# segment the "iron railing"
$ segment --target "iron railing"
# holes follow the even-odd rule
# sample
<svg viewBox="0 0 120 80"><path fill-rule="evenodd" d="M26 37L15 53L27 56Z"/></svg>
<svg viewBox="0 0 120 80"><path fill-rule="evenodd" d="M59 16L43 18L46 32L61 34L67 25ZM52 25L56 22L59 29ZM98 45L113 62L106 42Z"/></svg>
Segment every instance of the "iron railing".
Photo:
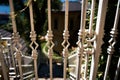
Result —
<svg viewBox="0 0 120 80"><path fill-rule="evenodd" d="M65 16L65 28L63 34L63 44L62 42L63 50L63 61L64 65L63 72L63 80L71 79L74 80L96 80L96 77L98 68L98 64L101 51L101 48L103 41L102 41L104 33L104 27L106 15L108 0L99 0L97 16L96 25L93 30L94 18L96 1L97 0L90 0L92 1L90 9L90 21L89 26L90 27L86 28L86 15L88 8L88 0L82 0L81 15L81 19L80 28L78 34L77 48L72 55L69 56L69 49L70 44L68 40L69 40L69 31L68 26L69 4L69 0L66 0ZM31 25L31 29L30 36L31 40L30 47L32 50L32 54L30 58L31 59L33 59L34 65L34 72L32 71L25 73L23 73L22 64L21 65L23 55L21 49L22 46L19 41L20 37L19 33L18 33L16 24L15 20L13 2L12 0L9 0L11 12L11 16L13 32L12 38L11 40L13 41L12 48L15 50L12 52L12 60L14 64L12 64L12 67L17 67L19 68L15 69L16 77L19 77L20 79L21 80L27 79L25 75L30 75L29 76L34 74L35 76L34 80L38 80L37 61L38 54L37 52L38 44L36 41L36 35L37 35L34 29L34 23L32 5L32 0L29 0L30 21ZM49 61L50 69L49 67L50 73L50 80L53 80L53 61L52 61L54 42L52 41L54 36L52 32L51 19L51 0L48 0L48 29L46 37L46 42L47 40L46 46L48 47ZM111 38L109 42L110 46L108 48L108 58L105 71L104 80L106 80L107 75L109 68L112 55L114 51L114 46L116 42L117 33L117 29L119 18L120 13L119 6L120 0L118 0L118 2L115 19L114 25L111 32L110 31L111 37ZM4 62L3 53L4 48L0 45L0 60L2 67L3 71L2 75L3 73L4 80L9 80L9 74L7 78L6 76L7 72L6 69L7 68ZM117 80L118 78L119 69L120 65L120 58L118 61L118 65L114 79ZM68 78L67 75L67 70L68 66L70 70L69 71L70 76ZM91 64L90 66L87 64ZM29 65L26 66L29 67ZM0 40L2 39L1 37ZM89 66L90 68L87 67ZM90 58L91 56L91 60Z"/></svg>

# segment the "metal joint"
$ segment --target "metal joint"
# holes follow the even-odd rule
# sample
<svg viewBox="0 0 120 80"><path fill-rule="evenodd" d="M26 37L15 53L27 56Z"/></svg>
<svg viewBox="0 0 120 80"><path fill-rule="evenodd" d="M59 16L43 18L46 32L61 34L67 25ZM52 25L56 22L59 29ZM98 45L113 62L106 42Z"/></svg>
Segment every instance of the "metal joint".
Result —
<svg viewBox="0 0 120 80"><path fill-rule="evenodd" d="M36 32L35 31L31 31L30 33L31 41L36 41Z"/></svg>

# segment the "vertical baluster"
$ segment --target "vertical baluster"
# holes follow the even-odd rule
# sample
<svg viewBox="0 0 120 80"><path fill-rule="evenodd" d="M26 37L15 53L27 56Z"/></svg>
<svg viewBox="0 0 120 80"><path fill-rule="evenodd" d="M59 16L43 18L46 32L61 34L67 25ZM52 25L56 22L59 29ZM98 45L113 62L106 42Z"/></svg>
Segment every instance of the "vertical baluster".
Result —
<svg viewBox="0 0 120 80"><path fill-rule="evenodd" d="M89 57L89 53L86 53L85 56L85 70L84 75L84 79L87 80L88 67Z"/></svg>
<svg viewBox="0 0 120 80"><path fill-rule="evenodd" d="M49 59L50 71L50 80L53 80L53 76L52 65L52 60L53 50L54 44L52 40L53 39L53 35L51 27L51 0L48 0L48 29L46 37L47 42L46 45L48 48Z"/></svg>
<svg viewBox="0 0 120 80"><path fill-rule="evenodd" d="M15 58L13 52L14 54L13 49L13 45L12 40L11 38L10 45L11 43L10 48L10 53L12 60L11 58L12 62L11 60L12 64L12 69L13 67L15 72L17 75L17 71ZM16 75L15 75L16 77L18 76ZM11 68L10 69L11 71Z"/></svg>
<svg viewBox="0 0 120 80"><path fill-rule="evenodd" d="M21 64L21 57L22 55L21 50L22 46L19 42L20 35L19 34L17 31L16 23L15 18L14 9L13 4L13 0L9 0L9 1L11 12L12 25L13 29L13 38L12 36L13 40L13 43L14 41L13 46L15 49L15 57L17 60L19 68L20 75L20 79L23 80L23 76Z"/></svg>
<svg viewBox="0 0 120 80"><path fill-rule="evenodd" d="M86 20L85 22L86 18L86 12L87 4L87 0L82 0L82 4L81 15L81 22L80 29L78 35L79 35L78 38L78 43L77 41L78 48L77 55L78 53L77 60L77 64L76 73L77 71L76 76L77 74L76 80L80 80L81 76L81 70L82 58L84 49L83 45L85 36L85 24Z"/></svg>
<svg viewBox="0 0 120 80"><path fill-rule="evenodd" d="M118 80L119 75L120 71L120 56L118 62L118 63L116 71L114 80Z"/></svg>
<svg viewBox="0 0 120 80"><path fill-rule="evenodd" d="M32 43L31 41L30 47L32 50L32 55L31 55L34 61L34 66L35 76L35 80L38 80L37 65L37 55L38 57L37 52L38 44L36 42L36 35L37 37L36 33L34 29L34 25L33 14L32 1L33 0L30 0L29 4L30 3L29 5L30 17L31 29L30 36Z"/></svg>
<svg viewBox="0 0 120 80"><path fill-rule="evenodd" d="M7 46L9 52L7 52L8 54L9 64L9 68L13 67L12 66L12 62L11 55L12 53L10 49L11 46L11 38L9 38L5 40L10 40L8 42L10 45Z"/></svg>
<svg viewBox="0 0 120 80"><path fill-rule="evenodd" d="M5 63L3 52L3 46L1 44L1 33L0 35L0 61L2 69L2 73L0 73L4 76L1 76L5 79L3 80L10 80L8 78L8 74L6 73L8 73L7 69L8 71L7 66Z"/></svg>
<svg viewBox="0 0 120 80"><path fill-rule="evenodd" d="M49 60L50 70L50 80L52 80L53 76L52 73L53 75L52 66L52 56L53 52L52 47L53 49L54 44L51 45L53 46L50 46L51 43L53 43L52 40L53 34L52 35L51 24L51 0L48 0L48 30L49 28L48 33L48 41L50 47L49 48L48 52L49 56Z"/></svg>
<svg viewBox="0 0 120 80"><path fill-rule="evenodd" d="M63 48L63 52L61 53L63 53L64 61L64 65L63 74L64 80L66 80L67 73L66 68L67 70L67 63L68 53L68 49L69 45L70 45L68 41L69 37L68 24L68 17L69 5L69 1L67 0L65 2L65 29L63 35L64 42L63 40L62 44Z"/></svg>
<svg viewBox="0 0 120 80"><path fill-rule="evenodd" d="M87 43L84 45L84 53L85 53L85 72L84 72L84 79L87 80L87 73L88 73L89 55L92 55L95 52L94 44L93 43L96 40L96 35L95 32L92 32L92 35L91 34L89 34L89 32L87 32L88 33L88 36L86 35L85 42ZM86 46L85 46L86 45Z"/></svg>
<svg viewBox="0 0 120 80"><path fill-rule="evenodd" d="M114 25L110 33L111 35L111 39L109 41L110 46L108 48L108 55L106 67L104 76L104 80L106 80L108 71L109 71L110 63L111 62L111 58L114 52L114 46L116 42L117 31L117 27L119 19L120 11L119 7L120 5L120 0L118 0L118 3L116 13L114 24Z"/></svg>
<svg viewBox="0 0 120 80"><path fill-rule="evenodd" d="M94 47L92 43L93 42L95 42L93 41L97 38L93 36L96 36L93 30L93 23L94 15L95 9L94 11L95 7L95 0L92 0L91 11L90 20L89 29L88 33L87 31L85 32L89 35L85 35L89 38L85 38L89 40L86 40L87 43L88 44L86 48L88 49L84 51L86 51L85 56L85 66L84 79L88 80L87 79L88 68L89 60L89 54L93 54L94 52L94 48L92 47ZM91 49L88 48L91 47Z"/></svg>
<svg viewBox="0 0 120 80"><path fill-rule="evenodd" d="M93 22L95 9L95 1L97 0L92 0L91 11L90 19L89 30L89 34L91 35L92 34L93 26Z"/></svg>
<svg viewBox="0 0 120 80"><path fill-rule="evenodd" d="M9 70L11 70L11 68L14 68L15 73L17 73L16 70L16 65L15 58L13 52L13 47L12 38L7 38L9 39L3 38L1 39L4 39L9 40L10 44L9 48L10 50L8 51L10 51L8 56L11 58L9 58L9 62L10 66L9 64ZM17 74L15 75L16 77L17 79Z"/></svg>
<svg viewBox="0 0 120 80"><path fill-rule="evenodd" d="M14 58L13 49L12 38L10 41L10 51L11 63L11 67L15 67L15 62Z"/></svg>
<svg viewBox="0 0 120 80"><path fill-rule="evenodd" d="M11 8L11 15L12 23L13 27L12 25L13 29L13 32L16 33L17 31L16 23L15 18L14 9L13 4L13 0L9 0L10 10Z"/></svg>
<svg viewBox="0 0 120 80"><path fill-rule="evenodd" d="M96 80L96 76L98 67L99 56L101 52L101 48L103 35L104 31L104 25L106 16L106 12L107 8L108 0L99 0L98 17L97 15L96 29L95 31L96 35L96 40L98 40L94 42L95 52L96 53L92 54L91 68L90 71L90 76L89 80Z"/></svg>

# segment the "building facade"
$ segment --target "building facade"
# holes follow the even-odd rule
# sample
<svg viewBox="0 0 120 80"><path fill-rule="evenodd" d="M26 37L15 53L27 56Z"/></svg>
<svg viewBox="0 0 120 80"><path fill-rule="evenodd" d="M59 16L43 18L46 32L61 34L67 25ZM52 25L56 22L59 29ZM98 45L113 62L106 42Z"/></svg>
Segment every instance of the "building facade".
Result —
<svg viewBox="0 0 120 80"><path fill-rule="evenodd" d="M54 37L53 40L55 44L54 50L56 51L54 52L57 52L61 54L63 48L61 44L63 41L63 34L62 36L64 29L64 27L65 23L64 25L65 21L65 2L63 2L62 9L59 11L52 11L52 17L51 15L52 19L52 28ZM81 3L77 1L70 1L69 4L69 18L68 22L69 20L68 28L69 26L69 30L70 34L69 32L70 36L69 40L70 44L70 47L74 46L75 48L76 44L75 42L77 42L78 35L77 33L80 27L80 17L81 13L80 15L81 11Z"/></svg>

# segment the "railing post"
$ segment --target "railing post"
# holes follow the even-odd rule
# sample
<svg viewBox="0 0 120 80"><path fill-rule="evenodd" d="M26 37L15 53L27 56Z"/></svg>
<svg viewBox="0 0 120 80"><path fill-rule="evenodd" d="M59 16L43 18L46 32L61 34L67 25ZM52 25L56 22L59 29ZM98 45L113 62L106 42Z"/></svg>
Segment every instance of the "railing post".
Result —
<svg viewBox="0 0 120 80"><path fill-rule="evenodd" d="M95 10L95 1L97 0L92 0L91 11L90 19L89 30L89 34L92 35L93 27L93 22L94 16L95 12L94 14Z"/></svg>
<svg viewBox="0 0 120 80"><path fill-rule="evenodd" d="M13 4L13 0L9 0L9 1L11 12L12 25L13 29L13 38L12 36L13 40L13 46L15 49L15 56L17 60L19 66L20 78L22 80L23 80L23 76L21 64L21 57L22 55L21 50L22 46L19 42L20 35L19 34L17 31L16 23L15 18L14 9Z"/></svg>
<svg viewBox="0 0 120 80"><path fill-rule="evenodd" d="M4 75L2 76L4 79L5 80L9 80L7 72L8 73L7 69L8 70L6 65L5 62L3 52L3 47L1 43L1 33L0 36L0 61L2 69L2 73L0 73Z"/></svg>
<svg viewBox="0 0 120 80"><path fill-rule="evenodd" d="M33 61L34 59L34 70L35 76L35 80L38 80L38 76L37 65L37 55L38 57L37 53L38 43L36 41L36 36L37 36L35 31L34 28L33 14L32 1L33 0L30 0L29 4L30 2L29 6L30 16L31 30L30 35L31 40L30 47L32 50L32 56L31 54Z"/></svg>
<svg viewBox="0 0 120 80"><path fill-rule="evenodd" d="M116 71L114 80L118 80L119 75L120 71L120 58L119 56L118 63Z"/></svg>
<svg viewBox="0 0 120 80"><path fill-rule="evenodd" d="M97 69L98 69L99 56L101 52L101 48L103 35L104 31L104 25L106 16L106 12L107 8L108 0L99 0L99 1L98 16L97 14L98 18L97 16L96 31L95 29L96 37L96 41L94 42L95 52L96 53L92 54L91 68L90 71L90 76L89 80L96 80Z"/></svg>
<svg viewBox="0 0 120 80"><path fill-rule="evenodd" d="M114 51L114 46L116 42L117 30L118 23L119 21L120 9L119 8L120 4L120 0L118 0L118 6L117 4L116 14L114 22L114 25L110 33L111 35L111 39L109 41L110 46L108 48L108 55L106 67L104 76L104 80L106 80L108 71L109 71L110 64L112 55L113 55Z"/></svg>
<svg viewBox="0 0 120 80"><path fill-rule="evenodd" d="M65 2L65 29L63 35L64 42L63 40L62 44L63 48L63 52L61 53L63 53L64 61L63 76L63 79L66 80L67 74L67 69L66 71L67 67L67 63L68 53L68 49L69 45L70 45L68 41L69 37L68 24L68 19L69 5L69 1L67 0Z"/></svg>
<svg viewBox="0 0 120 80"><path fill-rule="evenodd" d="M87 46L84 46L85 60L85 66L84 79L87 80L88 80L87 75L88 77L87 73L88 75L88 68L89 60L89 56L90 56L94 53L95 49L94 48L94 44L93 44L96 39L96 35L94 30L93 29L93 22L94 16L95 12L94 14L95 10L95 1L97 0L92 0L91 9L91 11L90 15L91 13L90 17L90 21L89 28L90 29L86 30L85 38L85 42L86 44L85 45Z"/></svg>
<svg viewBox="0 0 120 80"><path fill-rule="evenodd" d="M47 40L46 46L48 47L49 61L50 69L49 67L50 71L50 80L53 80L53 72L52 68L53 70L52 65L52 60L53 50L54 44L52 40L53 39L53 35L51 27L51 0L48 0L48 29L46 37L46 42Z"/></svg>
<svg viewBox="0 0 120 80"><path fill-rule="evenodd" d="M12 62L11 60L12 64L11 68L12 67L14 67L15 73L17 72L16 69L16 65L15 58L13 52L14 54L13 49L12 38L10 41L10 53L12 60L11 58ZM17 78L17 75L16 76Z"/></svg>
<svg viewBox="0 0 120 80"><path fill-rule="evenodd" d="M83 45L85 37L85 30L86 16L86 12L87 4L87 0L82 0L82 4L81 13L81 22L80 29L78 35L78 39L77 46L78 44L77 57L77 62L76 75L76 80L80 80L81 76L81 68L82 60L84 49Z"/></svg>

